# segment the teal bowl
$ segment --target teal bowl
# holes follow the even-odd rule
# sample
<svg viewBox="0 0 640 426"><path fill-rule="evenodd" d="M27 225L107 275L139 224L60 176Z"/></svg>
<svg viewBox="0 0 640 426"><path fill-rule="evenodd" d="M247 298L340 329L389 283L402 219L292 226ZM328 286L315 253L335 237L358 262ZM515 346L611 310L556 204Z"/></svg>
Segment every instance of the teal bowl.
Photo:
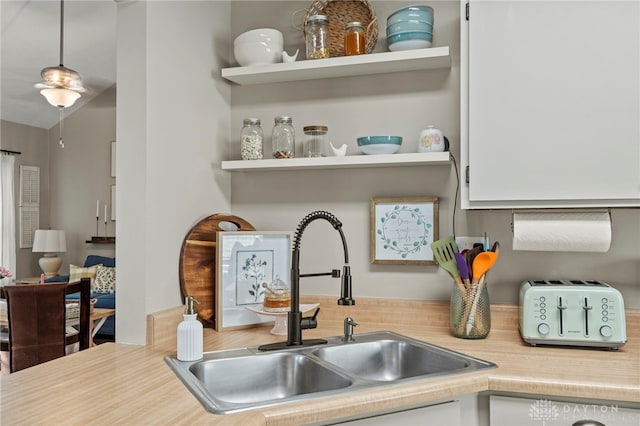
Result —
<svg viewBox="0 0 640 426"><path fill-rule="evenodd" d="M432 33L424 32L404 32L391 35L387 37L387 44L390 46L394 44L399 42L412 41L423 41L431 43L433 38Z"/></svg>
<svg viewBox="0 0 640 426"><path fill-rule="evenodd" d="M399 33L408 32L412 32L416 31L421 32L426 32L433 33L433 25L425 21L413 20L409 20L396 23L397 24L387 25L386 30L387 37L388 36Z"/></svg>
<svg viewBox="0 0 640 426"><path fill-rule="evenodd" d="M425 5L413 5L398 9L389 15L387 19L387 26L392 25L402 21L415 20L419 20L424 21L433 25L434 17L433 8Z"/></svg>
<svg viewBox="0 0 640 426"><path fill-rule="evenodd" d="M391 154L395 153L400 149L402 142L402 137L398 136L365 136L363 137L357 137L357 143L359 148L362 153L371 155L380 154Z"/></svg>

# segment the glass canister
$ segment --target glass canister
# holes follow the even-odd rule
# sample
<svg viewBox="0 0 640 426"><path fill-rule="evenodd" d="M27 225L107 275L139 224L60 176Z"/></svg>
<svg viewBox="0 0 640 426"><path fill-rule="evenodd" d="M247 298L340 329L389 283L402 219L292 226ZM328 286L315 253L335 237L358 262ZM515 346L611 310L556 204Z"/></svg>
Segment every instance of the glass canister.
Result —
<svg viewBox="0 0 640 426"><path fill-rule="evenodd" d="M482 283L472 287L464 291L456 284L453 285L450 306L450 326L453 336L466 339L483 339L489 334L491 326L490 307L489 296L486 283Z"/></svg>
<svg viewBox="0 0 640 426"><path fill-rule="evenodd" d="M345 55L359 55L365 53L366 45L366 38L364 25L360 22L354 22L350 22L345 25L344 44L344 51Z"/></svg>
<svg viewBox="0 0 640 426"><path fill-rule="evenodd" d="M272 143L273 157L277 159L288 158L295 158L295 130L292 124L292 118L287 116L279 116L275 118L275 124L272 133Z"/></svg>
<svg viewBox="0 0 640 426"><path fill-rule="evenodd" d="M306 52L307 59L315 59L326 58L330 57L329 42L330 35L329 30L329 19L327 15L312 15L307 18L305 28Z"/></svg>
<svg viewBox="0 0 640 426"><path fill-rule="evenodd" d="M263 133L260 119L254 118L248 118L243 120L243 127L241 131L241 158L244 160L255 160L263 158Z"/></svg>
<svg viewBox="0 0 640 426"><path fill-rule="evenodd" d="M305 126L303 129L305 135L304 148L304 157L321 157L325 156L325 147L327 144L327 137L328 127L323 125L314 125L310 126Z"/></svg>
<svg viewBox="0 0 640 426"><path fill-rule="evenodd" d="M263 303L263 309L267 312L285 312L290 310L291 300L290 289L280 277L276 274L275 280L270 284L262 283L263 287L267 290L265 296Z"/></svg>

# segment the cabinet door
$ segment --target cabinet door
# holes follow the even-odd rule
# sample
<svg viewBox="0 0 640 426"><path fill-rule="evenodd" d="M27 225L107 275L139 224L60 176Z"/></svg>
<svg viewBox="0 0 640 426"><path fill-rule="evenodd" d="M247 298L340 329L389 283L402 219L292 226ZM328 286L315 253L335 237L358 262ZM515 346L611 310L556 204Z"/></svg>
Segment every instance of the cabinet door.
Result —
<svg viewBox="0 0 640 426"><path fill-rule="evenodd" d="M470 0L468 22L463 19L462 46L468 50L468 88L468 163L469 167L468 206L505 207L593 206L640 205L640 1L496 1ZM467 84L463 77L463 94Z"/></svg>
<svg viewBox="0 0 640 426"><path fill-rule="evenodd" d="M459 426L461 423L460 401L452 401L450 402L419 408L388 414L341 423L351 426L376 426L399 425L408 426L417 425Z"/></svg>
<svg viewBox="0 0 640 426"><path fill-rule="evenodd" d="M587 400L583 403L573 403L541 399L537 400L533 399L496 396L491 395L490 400L490 426L537 425L571 426L583 420L595 420L607 426L637 426L640 422L640 411L635 409L621 407L616 404L607 404L591 403Z"/></svg>

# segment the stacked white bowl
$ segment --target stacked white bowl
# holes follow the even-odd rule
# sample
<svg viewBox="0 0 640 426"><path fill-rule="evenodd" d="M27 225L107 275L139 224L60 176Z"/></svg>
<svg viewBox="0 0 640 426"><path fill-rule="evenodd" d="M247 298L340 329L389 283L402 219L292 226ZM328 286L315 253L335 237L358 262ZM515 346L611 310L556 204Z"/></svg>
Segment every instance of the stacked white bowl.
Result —
<svg viewBox="0 0 640 426"><path fill-rule="evenodd" d="M261 28L245 32L238 36L234 41L234 54L237 62L242 66L260 65L281 62L283 49L283 36L281 32L275 29L267 28Z"/></svg>
<svg viewBox="0 0 640 426"><path fill-rule="evenodd" d="M432 7L425 5L412 5L397 10L388 16L386 28L387 42L389 50L394 51L407 50L431 47L432 43L434 17Z"/></svg>

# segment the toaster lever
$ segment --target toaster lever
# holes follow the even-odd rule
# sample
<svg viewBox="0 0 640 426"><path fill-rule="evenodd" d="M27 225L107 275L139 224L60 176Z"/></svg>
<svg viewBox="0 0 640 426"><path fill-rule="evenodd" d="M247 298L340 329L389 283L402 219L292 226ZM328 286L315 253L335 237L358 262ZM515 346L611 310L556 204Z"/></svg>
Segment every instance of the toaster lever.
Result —
<svg viewBox="0 0 640 426"><path fill-rule="evenodd" d="M589 325L588 320L589 312L592 308L593 307L589 305L588 299L586 296L584 299L584 304L583 308L584 312L585 334L585 336L589 336Z"/></svg>
<svg viewBox="0 0 640 426"><path fill-rule="evenodd" d="M557 307L559 311L559 335L562 336L564 335L564 312L567 308L567 306L563 304L563 298L560 296L558 299L558 305Z"/></svg>

